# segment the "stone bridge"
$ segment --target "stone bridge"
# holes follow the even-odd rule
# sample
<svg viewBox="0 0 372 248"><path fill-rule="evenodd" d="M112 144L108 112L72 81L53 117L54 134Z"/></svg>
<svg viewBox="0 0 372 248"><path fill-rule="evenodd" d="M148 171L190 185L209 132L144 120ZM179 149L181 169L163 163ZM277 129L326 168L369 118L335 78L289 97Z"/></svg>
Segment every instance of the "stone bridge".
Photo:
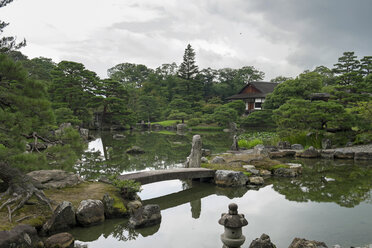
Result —
<svg viewBox="0 0 372 248"><path fill-rule="evenodd" d="M123 180L133 180L139 182L143 185L162 181L178 179L180 180L195 179L210 179L214 177L215 171L210 169L200 168L177 168L179 169L158 170L146 171L127 174L122 175L118 176L118 179Z"/></svg>

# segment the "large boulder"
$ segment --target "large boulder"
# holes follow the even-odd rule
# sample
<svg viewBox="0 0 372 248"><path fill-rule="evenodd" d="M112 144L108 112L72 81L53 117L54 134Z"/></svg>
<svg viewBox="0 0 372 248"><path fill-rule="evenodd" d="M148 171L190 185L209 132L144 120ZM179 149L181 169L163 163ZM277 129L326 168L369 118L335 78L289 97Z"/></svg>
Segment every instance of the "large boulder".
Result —
<svg viewBox="0 0 372 248"><path fill-rule="evenodd" d="M141 208L135 212L133 216L129 219L129 227L132 228L139 228L157 225L161 222L161 216L160 209L159 205L151 204L141 207Z"/></svg>
<svg viewBox="0 0 372 248"><path fill-rule="evenodd" d="M76 225L75 210L71 202L65 201L64 201L58 205L53 214L51 218L43 225L42 229L42 233L48 235L62 231L68 230Z"/></svg>
<svg viewBox="0 0 372 248"><path fill-rule="evenodd" d="M80 176L75 174L71 172L67 172L62 170L41 170L37 171L33 171L27 174L27 175L31 177L40 183L43 187L47 189L52 188L59 188L75 186L83 181L80 177Z"/></svg>
<svg viewBox="0 0 372 248"><path fill-rule="evenodd" d="M224 164L226 162L224 158L219 156L217 156L213 158L210 163L215 164Z"/></svg>
<svg viewBox="0 0 372 248"><path fill-rule="evenodd" d="M275 176L284 177L296 177L302 174L302 165L300 164L288 164L288 167L290 168L279 168L274 170L274 174Z"/></svg>
<svg viewBox="0 0 372 248"><path fill-rule="evenodd" d="M123 202L119 199L115 199L111 197L106 193L103 197L102 204L103 202L104 208L105 217L109 219L112 218L116 218L123 217L127 216L127 210Z"/></svg>
<svg viewBox="0 0 372 248"><path fill-rule="evenodd" d="M320 157L320 152L316 149L314 147L310 146L309 148L302 152L296 154L296 156L304 158L316 158Z"/></svg>
<svg viewBox="0 0 372 248"><path fill-rule="evenodd" d="M347 151L342 150L338 151L335 151L334 156L335 159L354 159L354 152L350 151Z"/></svg>
<svg viewBox="0 0 372 248"><path fill-rule="evenodd" d="M282 150L284 151L269 152L269 157L272 158L276 158L291 157L295 156L296 152L295 151L287 150Z"/></svg>
<svg viewBox="0 0 372 248"><path fill-rule="evenodd" d="M277 152L280 150L275 146L265 146L261 144L254 146L254 153L260 155L268 155L268 154L273 152Z"/></svg>
<svg viewBox="0 0 372 248"><path fill-rule="evenodd" d="M19 247L26 248L37 247L38 245L42 245L42 243L39 238L37 234L37 232L35 228L29 225L25 225L23 224L17 226L11 230L9 231L0 231L0 248Z"/></svg>
<svg viewBox="0 0 372 248"><path fill-rule="evenodd" d="M223 186L230 186L228 187L243 186L247 184L248 178L243 172L234 171L224 170L217 170L215 174L214 180L216 185Z"/></svg>
<svg viewBox="0 0 372 248"><path fill-rule="evenodd" d="M288 248L328 248L326 244L323 242L315 241L311 241L304 239L299 238L295 238L292 242Z"/></svg>
<svg viewBox="0 0 372 248"><path fill-rule="evenodd" d="M190 155L189 155L186 163L186 167L189 168L200 168L201 166L202 148L202 141L200 135L194 135L192 141L192 146Z"/></svg>
<svg viewBox="0 0 372 248"><path fill-rule="evenodd" d="M45 248L73 248L74 246L74 237L69 233L65 232L63 233L59 233L52 236L45 240Z"/></svg>
<svg viewBox="0 0 372 248"><path fill-rule="evenodd" d="M76 216L78 223L82 225L83 226L89 226L98 224L104 221L105 220L104 213L104 207L102 201L98 200L93 200L90 199L86 200L82 200L76 212Z"/></svg>
<svg viewBox="0 0 372 248"><path fill-rule="evenodd" d="M131 154L142 154L146 152L141 148L137 146L133 146L129 148L126 150L126 153Z"/></svg>
<svg viewBox="0 0 372 248"><path fill-rule="evenodd" d="M127 207L128 210L131 215L135 215L133 214L138 211L138 210L142 208L142 206L143 206L141 201L137 200L133 200L133 201L128 202L126 207Z"/></svg>
<svg viewBox="0 0 372 248"><path fill-rule="evenodd" d="M256 239L252 241L249 247L250 248L276 248L276 246L271 242L270 237L266 234L262 234L261 237Z"/></svg>
<svg viewBox="0 0 372 248"><path fill-rule="evenodd" d="M255 176L257 177L249 177L249 184L254 185L263 185L264 183L264 179L261 177Z"/></svg>
<svg viewBox="0 0 372 248"><path fill-rule="evenodd" d="M302 150L305 148L300 144L292 144L291 147L292 150Z"/></svg>

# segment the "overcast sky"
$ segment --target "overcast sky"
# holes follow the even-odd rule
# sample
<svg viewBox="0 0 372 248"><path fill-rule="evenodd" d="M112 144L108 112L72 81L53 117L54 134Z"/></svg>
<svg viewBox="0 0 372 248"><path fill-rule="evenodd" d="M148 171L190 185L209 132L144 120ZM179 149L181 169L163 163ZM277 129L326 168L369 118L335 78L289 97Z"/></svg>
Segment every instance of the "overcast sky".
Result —
<svg viewBox="0 0 372 248"><path fill-rule="evenodd" d="M296 76L301 72L319 65L332 67L344 51L355 51L359 58L372 54L372 0L366 0L103 0L14 0L14 2L0 9L0 19L10 23L3 34L17 36L19 40L26 38L28 45L20 51L31 58L41 56L51 58L56 62L67 60L83 63L87 68L94 71L101 77L107 77L107 69L117 64L125 62L142 64L154 69L164 63L181 62L185 47L189 42L196 51L196 61L200 68L239 68L243 66L252 66L266 73L266 81L279 75L288 76Z"/></svg>

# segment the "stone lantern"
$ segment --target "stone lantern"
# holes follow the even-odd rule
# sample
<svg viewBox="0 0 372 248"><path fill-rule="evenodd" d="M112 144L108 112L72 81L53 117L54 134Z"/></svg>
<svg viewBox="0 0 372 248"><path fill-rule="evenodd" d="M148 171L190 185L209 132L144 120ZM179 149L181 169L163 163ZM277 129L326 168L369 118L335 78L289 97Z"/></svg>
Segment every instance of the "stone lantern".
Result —
<svg viewBox="0 0 372 248"><path fill-rule="evenodd" d="M238 210L238 205L234 203L230 203L228 207L229 207L229 212L221 215L221 218L218 223L224 226L224 232L225 233L221 234L221 239L224 245L223 248L239 248L245 241L245 237L242 233L242 227L248 225L248 221L245 218L243 214L238 214L237 208Z"/></svg>

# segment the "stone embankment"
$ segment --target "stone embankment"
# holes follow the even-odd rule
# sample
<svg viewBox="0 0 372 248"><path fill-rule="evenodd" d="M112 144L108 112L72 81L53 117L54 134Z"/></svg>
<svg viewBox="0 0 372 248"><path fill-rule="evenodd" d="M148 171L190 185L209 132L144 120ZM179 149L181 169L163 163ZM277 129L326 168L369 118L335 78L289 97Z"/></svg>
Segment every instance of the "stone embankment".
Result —
<svg viewBox="0 0 372 248"><path fill-rule="evenodd" d="M265 153L271 158L295 157L308 158L314 158L337 159L343 159L366 160L372 160L372 143L367 145L363 145L348 147L329 149L316 149L312 147L305 150L298 150L290 148L267 147L261 146L263 147L254 148L261 154Z"/></svg>

